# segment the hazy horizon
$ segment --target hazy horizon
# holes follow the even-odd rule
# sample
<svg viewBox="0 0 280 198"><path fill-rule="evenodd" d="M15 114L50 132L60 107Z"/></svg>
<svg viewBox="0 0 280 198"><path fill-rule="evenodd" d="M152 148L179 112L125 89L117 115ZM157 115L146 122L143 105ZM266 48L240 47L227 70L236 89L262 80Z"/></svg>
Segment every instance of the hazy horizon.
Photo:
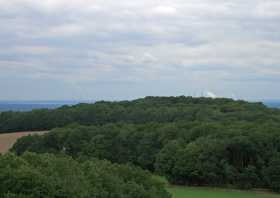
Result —
<svg viewBox="0 0 280 198"><path fill-rule="evenodd" d="M64 105L75 105L81 103L94 103L98 101L99 100L94 100L72 101L66 100L68 101L57 101L53 100L49 101L42 101L44 100L38 101L1 101L0 99L0 112L11 111L24 111L22 112L30 111L36 109L43 109L41 108L53 109L58 108ZM280 100L252 100L249 102L261 102L267 106L268 107L276 108L280 108Z"/></svg>
<svg viewBox="0 0 280 198"><path fill-rule="evenodd" d="M47 99L49 100L41 99L31 100L27 99L13 100L15 99L7 100L1 100L0 98L0 103L4 104L5 103L9 103L11 104L18 103L22 104L27 103L25 104L32 103L40 103L44 104L49 103L54 103L56 104L61 103L65 104L69 103L70 104L82 102L89 103L91 103L99 101L122 101L127 100L129 101L147 97L151 97L149 96L142 96L144 97L129 98L109 99L104 98L96 99L95 98L89 99ZM263 98L240 98L222 97L218 96L214 97L208 96L207 95L201 96L181 95L172 96L164 95L151 96L152 97L177 97L181 96L197 98L202 97L206 97L215 99L216 98L227 98L235 100L242 100L250 102L278 102L280 101L280 97L279 99Z"/></svg>

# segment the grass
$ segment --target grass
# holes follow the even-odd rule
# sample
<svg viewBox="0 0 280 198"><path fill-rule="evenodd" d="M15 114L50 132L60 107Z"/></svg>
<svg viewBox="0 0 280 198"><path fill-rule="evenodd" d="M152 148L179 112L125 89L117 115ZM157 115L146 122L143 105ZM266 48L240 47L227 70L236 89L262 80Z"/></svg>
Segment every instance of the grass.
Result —
<svg viewBox="0 0 280 198"><path fill-rule="evenodd" d="M8 151L16 141L18 139L24 136L38 134L43 134L47 132L45 131L41 132L24 132L10 133L0 134L0 153L4 153L8 152Z"/></svg>
<svg viewBox="0 0 280 198"><path fill-rule="evenodd" d="M280 195L275 194L271 193L258 191L254 192L241 191L233 190L218 189L208 188L187 187L180 187L174 186L172 187L168 187L168 191L174 196L171 198L280 198Z"/></svg>

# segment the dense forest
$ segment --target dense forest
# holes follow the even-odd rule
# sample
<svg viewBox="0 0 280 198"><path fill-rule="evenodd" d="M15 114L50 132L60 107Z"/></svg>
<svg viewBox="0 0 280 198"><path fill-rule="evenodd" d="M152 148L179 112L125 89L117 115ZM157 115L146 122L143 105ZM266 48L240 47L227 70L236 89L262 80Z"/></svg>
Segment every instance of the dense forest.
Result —
<svg viewBox="0 0 280 198"><path fill-rule="evenodd" d="M107 161L102 161L94 159L81 160L74 160L70 157L63 155L41 154L26 153L20 157L10 154L0 156L0 196L6 198L133 198L171 198L165 191L162 184L155 179L147 172L132 166L119 165L113 164Z"/></svg>
<svg viewBox="0 0 280 198"><path fill-rule="evenodd" d="M181 121L222 121L226 122L237 121L254 121L254 122L266 120L280 121L279 111L267 108L262 103L250 103L243 101L236 101L229 99L194 98L181 96L182 97L147 97L143 99L139 99L132 101L110 102L101 101L94 104L80 104L72 106L66 106L53 110L48 109L34 110L30 112L6 112L0 113L0 132L7 132L31 130L48 130L57 127L61 127L73 123L78 123L84 125L102 125L108 123L129 123L140 124L152 122L163 123Z"/></svg>
<svg viewBox="0 0 280 198"><path fill-rule="evenodd" d="M21 160L26 160L26 155L43 156L68 156L71 160L76 161L83 169L85 161L96 159L94 163L102 163L108 159L115 166L140 167L153 173L164 176L173 184L185 185L229 187L246 189L255 188L267 188L280 192L280 110L268 108L260 103L251 103L226 99L195 98L183 96L179 97L149 97L132 101L112 102L98 102L94 104L81 104L73 106L67 106L54 110L35 110L31 112L7 112L0 114L0 131L7 132L26 130L43 130L52 129L50 133L40 136L29 136L19 139L12 149L16 155L11 157ZM155 180L152 185L158 186L155 197L169 196L163 192L159 184ZM152 177L147 177L143 183L150 181ZM0 168L3 166L0 159ZM151 189L145 189L147 193ZM139 170L142 176L143 171ZM148 197L140 195L138 197Z"/></svg>

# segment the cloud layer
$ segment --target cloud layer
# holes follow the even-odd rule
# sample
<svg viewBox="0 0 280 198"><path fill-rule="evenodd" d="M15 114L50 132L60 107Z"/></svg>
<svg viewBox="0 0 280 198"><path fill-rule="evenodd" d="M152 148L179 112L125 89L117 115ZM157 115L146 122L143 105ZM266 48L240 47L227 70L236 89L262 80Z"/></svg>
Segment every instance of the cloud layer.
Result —
<svg viewBox="0 0 280 198"><path fill-rule="evenodd" d="M275 92L280 83L280 67L279 63L280 41L279 33L280 29L280 2L276 0L249 0L245 1L237 0L160 0L124 0L120 1L110 0L46 0L42 1L30 0L0 0L0 86L1 90L0 99L73 99L104 98L108 99L131 98L147 95L172 95L189 94L196 95L202 91L210 90L221 96L229 97L233 94L241 98L280 98L280 93Z"/></svg>

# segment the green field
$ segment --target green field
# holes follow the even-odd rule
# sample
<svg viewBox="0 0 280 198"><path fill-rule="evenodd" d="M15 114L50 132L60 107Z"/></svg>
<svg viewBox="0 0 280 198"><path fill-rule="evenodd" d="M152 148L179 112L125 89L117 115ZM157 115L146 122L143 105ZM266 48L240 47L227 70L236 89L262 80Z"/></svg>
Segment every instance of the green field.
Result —
<svg viewBox="0 0 280 198"><path fill-rule="evenodd" d="M255 192L244 192L240 191L215 189L203 188L182 187L181 187L172 187L168 188L168 189L171 194L172 192L173 198L280 198L280 195L270 194L271 193Z"/></svg>

